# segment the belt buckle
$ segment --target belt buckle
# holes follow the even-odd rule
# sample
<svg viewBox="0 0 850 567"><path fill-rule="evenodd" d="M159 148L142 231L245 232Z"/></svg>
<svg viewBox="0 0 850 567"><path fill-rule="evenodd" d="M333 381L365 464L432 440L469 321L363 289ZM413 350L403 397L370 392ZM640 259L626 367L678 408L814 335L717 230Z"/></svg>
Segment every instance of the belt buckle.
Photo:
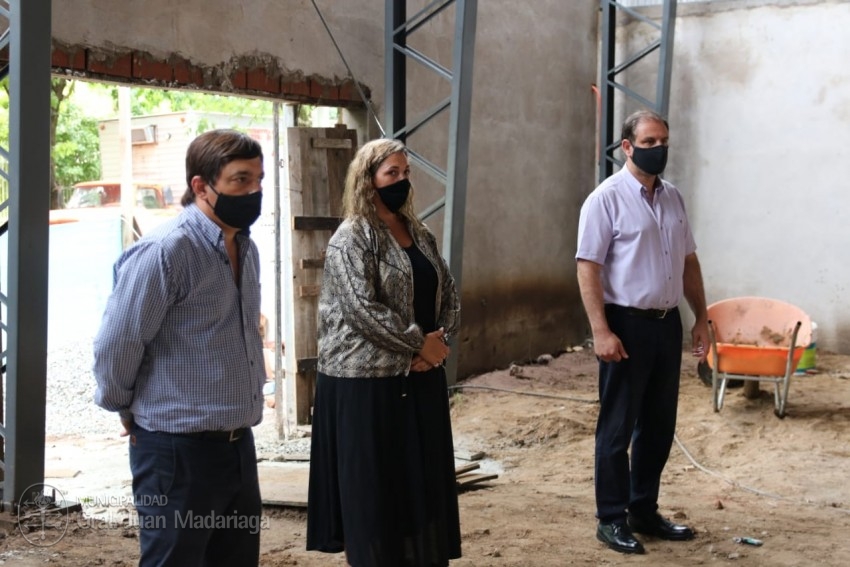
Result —
<svg viewBox="0 0 850 567"><path fill-rule="evenodd" d="M228 442L232 442L237 441L242 438L242 431L240 430L230 430L229 435Z"/></svg>
<svg viewBox="0 0 850 567"><path fill-rule="evenodd" d="M665 318L667 313L669 312L669 309L665 308L666 309L660 309L656 310L657 312L656 318L661 319Z"/></svg>

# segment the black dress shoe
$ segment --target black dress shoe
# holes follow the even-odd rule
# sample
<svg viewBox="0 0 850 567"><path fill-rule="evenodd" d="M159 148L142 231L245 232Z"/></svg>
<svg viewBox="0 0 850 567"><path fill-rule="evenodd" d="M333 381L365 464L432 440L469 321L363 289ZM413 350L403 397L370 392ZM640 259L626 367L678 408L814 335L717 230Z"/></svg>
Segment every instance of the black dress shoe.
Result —
<svg viewBox="0 0 850 567"><path fill-rule="evenodd" d="M597 529L597 539L605 544L610 548L621 553L626 553L643 554L645 551L641 543L635 539L631 531L625 522L621 522L603 523L599 523Z"/></svg>
<svg viewBox="0 0 850 567"><path fill-rule="evenodd" d="M661 539L675 541L681 541L693 539L695 533L688 526L676 524L664 518L656 512L648 516L642 516L628 515L628 524L633 532L653 536Z"/></svg>

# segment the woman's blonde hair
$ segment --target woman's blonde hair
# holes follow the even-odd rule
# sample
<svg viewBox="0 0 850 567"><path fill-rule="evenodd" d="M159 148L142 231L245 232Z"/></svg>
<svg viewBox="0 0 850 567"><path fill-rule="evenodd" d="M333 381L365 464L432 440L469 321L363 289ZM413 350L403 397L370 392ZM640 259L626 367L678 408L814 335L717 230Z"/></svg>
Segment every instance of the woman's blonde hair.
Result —
<svg viewBox="0 0 850 567"><path fill-rule="evenodd" d="M404 143L398 140L382 138L370 141L359 148L349 166L346 175L343 199L344 214L346 218L359 217L365 218L372 226L378 226L380 222L373 199L376 189L373 182L373 177L382 163L391 155L400 152L408 157L408 152ZM422 224L415 213L413 203L413 185L406 202L398 211L409 223L411 227L418 229Z"/></svg>

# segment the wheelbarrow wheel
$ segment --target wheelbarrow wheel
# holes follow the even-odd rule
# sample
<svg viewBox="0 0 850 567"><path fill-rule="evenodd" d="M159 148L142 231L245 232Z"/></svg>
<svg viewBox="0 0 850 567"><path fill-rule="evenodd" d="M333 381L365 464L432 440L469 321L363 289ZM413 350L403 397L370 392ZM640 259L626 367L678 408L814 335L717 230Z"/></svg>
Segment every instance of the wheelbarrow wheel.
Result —
<svg viewBox="0 0 850 567"><path fill-rule="evenodd" d="M703 361L698 363L697 368L697 373L698 377L703 383L705 385L710 387L712 384L712 371L710 367L707 362Z"/></svg>
<svg viewBox="0 0 850 567"><path fill-rule="evenodd" d="M697 375L704 385L711 387L712 385L712 369L706 361L698 362L697 369ZM731 379L727 381L726 388L729 389L743 387L744 381L740 379Z"/></svg>

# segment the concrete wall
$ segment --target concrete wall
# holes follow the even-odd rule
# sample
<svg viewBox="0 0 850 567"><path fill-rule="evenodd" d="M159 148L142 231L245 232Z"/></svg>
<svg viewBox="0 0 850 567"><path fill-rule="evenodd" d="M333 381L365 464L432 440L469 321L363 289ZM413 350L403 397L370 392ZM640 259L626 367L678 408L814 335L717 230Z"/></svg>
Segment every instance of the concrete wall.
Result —
<svg viewBox="0 0 850 567"><path fill-rule="evenodd" d="M459 344L461 377L555 350L585 339L586 325L575 281L575 229L580 203L594 185L595 100L590 87L596 78L597 2L487 0L479 2L473 90L473 106L463 281L463 327ZM68 0L53 3L54 67L95 78L216 91L231 91L270 97L356 107L359 101L345 68L309 0L270 2L263 0L147 0L141 3L94 0ZM368 88L380 117L383 110L383 40L384 2L372 0L321 1L317 2L358 80ZM418 31L411 43L450 67L453 8ZM409 117L447 93L447 86L409 62ZM444 166L447 134L445 117L408 141ZM423 172L414 172L419 205L425 207L436 191ZM428 221L441 234L441 214ZM424 2L410 2L407 11L412 16Z"/></svg>
<svg viewBox="0 0 850 567"><path fill-rule="evenodd" d="M106 80L164 87L187 88L217 92L234 92L338 106L362 106L354 85L309 0L291 0L272 2L261 0L153 0L142 2L120 2L104 0L64 0L52 4L53 66L70 74ZM382 54L383 3L366 1L345 3L357 9L338 10L336 1L319 0L317 4L325 15L359 80L367 85L379 86L384 70L376 61Z"/></svg>
<svg viewBox="0 0 850 567"><path fill-rule="evenodd" d="M667 177L681 187L687 199L699 249L709 302L741 295L769 296L795 303L807 311L818 325L818 348L850 353L850 316L846 310L850 271L847 250L850 243L845 212L850 200L847 191L850 168L850 147L845 142L850 126L850 78L842 59L850 49L850 3L845 1L745 0L698 5L680 5L676 24L671 111L671 154ZM621 40L640 44L643 25L632 24L622 30Z"/></svg>
<svg viewBox="0 0 850 567"><path fill-rule="evenodd" d="M583 198L594 186L595 99L591 86L596 79L597 8L594 2L488 0L479 2L473 81L473 100L464 252L460 375L506 366L514 360L526 360L585 340L587 326L576 283L574 259L578 213ZM409 67L408 117L415 117L449 94L448 84L414 64ZM450 68L452 13L424 27L422 36L411 37L409 44ZM408 143L440 166L445 166L448 115L409 138ZM417 205L424 208L441 195L440 187L422 172L415 175ZM442 235L443 215L425 220L438 235Z"/></svg>
<svg viewBox="0 0 850 567"><path fill-rule="evenodd" d="M463 314L464 325L461 362L467 370L482 370L561 349L584 340L587 332L586 318L580 302L575 273L576 229L581 202L594 186L595 98L590 86L596 81L597 2L487 0L480 1L475 59L468 202L465 236Z"/></svg>

